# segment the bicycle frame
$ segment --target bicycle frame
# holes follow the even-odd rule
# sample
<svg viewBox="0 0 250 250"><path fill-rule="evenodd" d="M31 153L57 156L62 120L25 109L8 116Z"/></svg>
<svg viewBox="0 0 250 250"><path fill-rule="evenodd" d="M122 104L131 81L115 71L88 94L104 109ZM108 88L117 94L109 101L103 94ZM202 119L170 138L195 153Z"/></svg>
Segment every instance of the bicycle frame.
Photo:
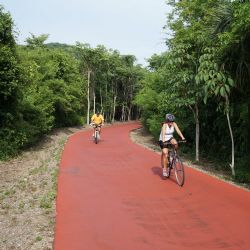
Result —
<svg viewBox="0 0 250 250"><path fill-rule="evenodd" d="M176 149L175 149L173 144L169 143L167 143L167 145L171 145L171 148L169 149L168 156L168 160L167 177L170 177L171 173L171 169L174 169L176 181L179 186L183 186L184 184L185 179L184 168L182 161L179 156ZM178 143L182 143L185 141L178 141Z"/></svg>
<svg viewBox="0 0 250 250"><path fill-rule="evenodd" d="M94 127L94 142L97 144L98 143L100 139L100 135L98 127L99 128L102 126L93 124L90 126Z"/></svg>

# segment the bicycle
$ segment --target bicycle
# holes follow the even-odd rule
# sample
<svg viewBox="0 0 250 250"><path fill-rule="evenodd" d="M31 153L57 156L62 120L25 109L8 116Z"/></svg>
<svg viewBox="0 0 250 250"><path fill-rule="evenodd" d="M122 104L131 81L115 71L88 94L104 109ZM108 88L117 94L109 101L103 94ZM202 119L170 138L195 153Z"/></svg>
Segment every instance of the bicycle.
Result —
<svg viewBox="0 0 250 250"><path fill-rule="evenodd" d="M102 127L100 126L102 125L91 124L92 127L94 127L94 138L93 139L96 145L100 140L100 133L98 128Z"/></svg>
<svg viewBox="0 0 250 250"><path fill-rule="evenodd" d="M171 174L171 170L174 169L175 176L177 183L179 186L183 186L184 184L185 179L184 166L181 159L178 154L176 149L175 149L173 144L169 143L166 144L170 146L168 154L168 159L167 176L165 177L169 178ZM187 141L178 141L178 143L184 143ZM163 160L161 163L163 168Z"/></svg>

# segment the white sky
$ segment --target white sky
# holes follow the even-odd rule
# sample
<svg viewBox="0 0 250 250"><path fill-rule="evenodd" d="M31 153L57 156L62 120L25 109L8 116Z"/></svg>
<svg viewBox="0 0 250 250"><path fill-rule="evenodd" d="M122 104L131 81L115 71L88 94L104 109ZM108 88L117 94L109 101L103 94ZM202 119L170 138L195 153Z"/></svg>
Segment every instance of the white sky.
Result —
<svg viewBox="0 0 250 250"><path fill-rule="evenodd" d="M169 11L170 7L166 5L165 0L67 0L1 0L0 3L6 11L9 11L16 25L16 29L19 33L18 39L18 43L23 44L25 39L32 33L35 35L49 34L49 38L46 42L57 42L71 44L75 44L77 40L82 43L89 43L92 47L101 44L108 48L119 50L121 54L132 54L136 56L139 63L146 65L145 58L148 58L155 53L160 53L166 50L165 42L166 34L162 27L166 24L166 15Z"/></svg>

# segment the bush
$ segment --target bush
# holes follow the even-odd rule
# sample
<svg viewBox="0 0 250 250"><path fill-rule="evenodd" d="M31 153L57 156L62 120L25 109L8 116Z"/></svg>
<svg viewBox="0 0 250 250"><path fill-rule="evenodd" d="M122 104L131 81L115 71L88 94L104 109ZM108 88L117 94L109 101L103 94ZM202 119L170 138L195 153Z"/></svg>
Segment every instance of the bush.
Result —
<svg viewBox="0 0 250 250"><path fill-rule="evenodd" d="M243 157L236 159L236 166L235 168L236 174L235 178L238 182L250 184L250 156L247 156Z"/></svg>

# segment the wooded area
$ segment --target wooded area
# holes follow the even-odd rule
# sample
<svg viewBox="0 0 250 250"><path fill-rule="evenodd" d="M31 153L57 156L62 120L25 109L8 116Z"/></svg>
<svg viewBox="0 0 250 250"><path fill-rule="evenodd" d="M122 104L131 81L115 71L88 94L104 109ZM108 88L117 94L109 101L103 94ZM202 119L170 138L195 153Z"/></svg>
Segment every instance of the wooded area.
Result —
<svg viewBox="0 0 250 250"><path fill-rule="evenodd" d="M173 11L168 14L165 26L166 40L166 52L159 55L153 55L149 60L149 68L144 68L136 63L136 58L132 55L122 55L116 50L108 49L101 45L94 48L87 44L78 42L74 45L55 43L46 44L47 34L36 36L32 34L26 41L26 45L16 45L13 21L10 13L0 8L0 159L5 159L16 154L20 149L33 144L43 135L57 127L78 125L88 123L90 115L98 109L103 113L107 122L122 121L141 118L147 128L157 138L166 113L173 113L177 118L177 123L188 141L189 153L193 154L198 163L203 157L224 163L225 169L230 169L233 176L240 182L250 182L250 136L249 132L250 120L250 1L202 0L185 0L181 1L167 0Z"/></svg>
<svg viewBox="0 0 250 250"><path fill-rule="evenodd" d="M103 46L98 46L94 48L87 44L78 43L74 46L57 43L45 44L49 35L43 34L39 36L32 35L26 39L26 45L17 45L15 41L13 22L10 14L1 7L0 12L1 25L0 30L0 142L0 159L5 159L17 153L19 149L33 144L44 134L57 127L88 124L90 116L98 109L103 113L106 122L125 121L137 118L139 113L136 107L133 103L133 99L138 87L139 80L142 78L144 70L141 66L135 64L136 58L132 55L122 55L116 50L108 49Z"/></svg>
<svg viewBox="0 0 250 250"><path fill-rule="evenodd" d="M142 89L136 98L136 103L144 108L142 115L145 124L154 135L158 136L160 125L166 112L175 114L185 136L189 142L190 147L195 146L195 158L198 163L201 155L224 163L226 169L231 167L232 175L239 181L250 181L250 175L250 141L249 137L250 117L250 86L249 82L250 74L250 1L218 1L214 0L208 1L197 0L183 1L166 1L172 8L172 12L167 16L166 31L170 29L172 36L167 41L168 50L164 54L151 56L150 62L150 71L144 80Z"/></svg>

